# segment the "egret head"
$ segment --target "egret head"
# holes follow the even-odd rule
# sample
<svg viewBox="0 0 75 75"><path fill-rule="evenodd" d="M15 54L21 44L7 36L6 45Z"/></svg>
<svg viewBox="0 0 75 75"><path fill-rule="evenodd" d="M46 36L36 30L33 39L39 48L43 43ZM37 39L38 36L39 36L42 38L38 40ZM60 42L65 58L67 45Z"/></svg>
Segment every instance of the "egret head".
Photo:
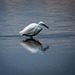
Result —
<svg viewBox="0 0 75 75"><path fill-rule="evenodd" d="M45 27L49 29L49 27L45 25L45 23L41 21L38 23L38 24Z"/></svg>

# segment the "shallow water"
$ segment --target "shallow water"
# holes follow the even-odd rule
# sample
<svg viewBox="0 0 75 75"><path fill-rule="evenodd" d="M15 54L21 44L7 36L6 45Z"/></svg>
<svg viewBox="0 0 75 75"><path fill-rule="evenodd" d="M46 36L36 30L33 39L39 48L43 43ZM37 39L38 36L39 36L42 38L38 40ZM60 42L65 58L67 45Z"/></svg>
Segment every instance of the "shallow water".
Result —
<svg viewBox="0 0 75 75"><path fill-rule="evenodd" d="M0 3L0 75L75 75L75 1L73 0L1 0ZM35 36L33 40L31 40L27 37L23 36L20 36L18 32L24 28L24 27L33 22L39 23L37 22L42 21L51 29L47 30L46 28L43 29L39 35Z"/></svg>

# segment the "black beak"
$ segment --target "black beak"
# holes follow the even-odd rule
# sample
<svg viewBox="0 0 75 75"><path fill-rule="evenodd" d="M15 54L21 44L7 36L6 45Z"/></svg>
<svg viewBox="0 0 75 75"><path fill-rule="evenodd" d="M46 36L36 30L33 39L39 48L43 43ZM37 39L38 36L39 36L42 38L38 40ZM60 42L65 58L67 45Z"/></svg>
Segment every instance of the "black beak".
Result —
<svg viewBox="0 0 75 75"><path fill-rule="evenodd" d="M49 27L44 24L43 25L43 26L49 29Z"/></svg>

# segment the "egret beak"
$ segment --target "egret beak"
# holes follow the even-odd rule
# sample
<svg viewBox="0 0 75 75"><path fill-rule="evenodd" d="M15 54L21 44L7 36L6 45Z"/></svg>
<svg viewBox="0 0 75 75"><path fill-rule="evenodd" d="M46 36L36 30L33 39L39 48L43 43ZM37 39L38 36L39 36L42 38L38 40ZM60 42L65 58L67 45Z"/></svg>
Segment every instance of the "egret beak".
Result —
<svg viewBox="0 0 75 75"><path fill-rule="evenodd" d="M44 24L43 25L43 26L49 29L49 27Z"/></svg>

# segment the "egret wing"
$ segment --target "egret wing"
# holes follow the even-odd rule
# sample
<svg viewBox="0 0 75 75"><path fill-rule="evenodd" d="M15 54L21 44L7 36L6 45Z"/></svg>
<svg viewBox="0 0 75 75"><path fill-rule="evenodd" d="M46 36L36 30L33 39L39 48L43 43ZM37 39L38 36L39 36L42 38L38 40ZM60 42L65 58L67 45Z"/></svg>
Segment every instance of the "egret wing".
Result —
<svg viewBox="0 0 75 75"><path fill-rule="evenodd" d="M24 28L22 32L24 33L22 34L30 35L28 34L33 35L34 31L36 28L37 24L36 23L32 23L34 24L31 24Z"/></svg>

